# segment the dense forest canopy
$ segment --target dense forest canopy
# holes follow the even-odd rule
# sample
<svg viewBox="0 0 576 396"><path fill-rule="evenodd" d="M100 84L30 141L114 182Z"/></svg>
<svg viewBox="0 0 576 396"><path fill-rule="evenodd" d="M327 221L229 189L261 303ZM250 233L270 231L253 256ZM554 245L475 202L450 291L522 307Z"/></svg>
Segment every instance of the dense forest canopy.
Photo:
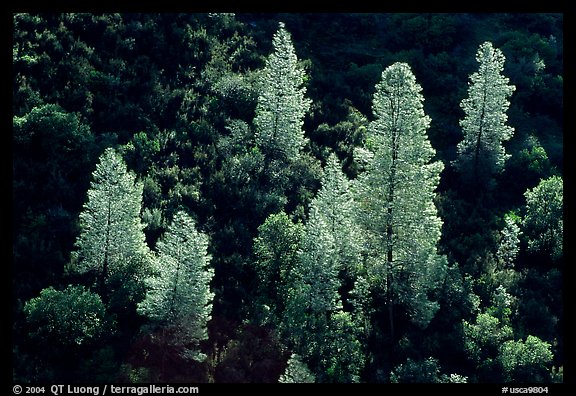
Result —
<svg viewBox="0 0 576 396"><path fill-rule="evenodd" d="M269 14L247 13L13 13L12 157L12 336L13 380L20 382L469 382L562 382L564 361L563 243L563 15L553 13Z"/></svg>

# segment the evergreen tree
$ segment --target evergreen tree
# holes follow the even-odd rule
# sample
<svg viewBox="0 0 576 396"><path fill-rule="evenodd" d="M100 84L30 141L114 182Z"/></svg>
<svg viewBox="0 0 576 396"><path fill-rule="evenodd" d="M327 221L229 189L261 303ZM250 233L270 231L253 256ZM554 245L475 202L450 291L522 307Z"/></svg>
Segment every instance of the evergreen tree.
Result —
<svg viewBox="0 0 576 396"><path fill-rule="evenodd" d="M335 154L331 154L328 158L321 181L321 188L311 203L311 207L316 208L328 227L328 231L337 243L335 247L335 259L339 270L343 271L350 277L357 273L361 265L361 253L363 240L360 228L355 218L357 209L348 181Z"/></svg>
<svg viewBox="0 0 576 396"><path fill-rule="evenodd" d="M474 324L463 319L464 350L467 354L468 358L475 363L480 378L491 375L496 370L495 363L498 347L504 342L513 338L513 331L510 325L504 324L502 320L486 312L477 314Z"/></svg>
<svg viewBox="0 0 576 396"><path fill-rule="evenodd" d="M278 30L273 38L274 51L267 59L261 83L261 92L258 98L254 123L256 127L255 141L257 145L268 157L285 161L294 161L307 141L302 130L304 117L310 106L311 101L305 97L306 88L303 86L305 74L303 68L299 65L289 33L285 28L284 23L280 22Z"/></svg>
<svg viewBox="0 0 576 396"><path fill-rule="evenodd" d="M311 356L315 354L318 359L318 352L325 341L325 335L328 330L331 315L342 309L342 305L338 291L340 284L338 277L338 269L334 254L336 242L329 232L326 224L315 208L311 208L311 213L298 254L298 258L295 268L291 271L288 284L289 290L282 324L290 345L304 358L309 361ZM316 361L311 366L315 367Z"/></svg>
<svg viewBox="0 0 576 396"><path fill-rule="evenodd" d="M408 357L406 363L394 367L390 374L390 383L436 383L440 382L440 368L437 359L430 357L429 358L421 361L414 361Z"/></svg>
<svg viewBox="0 0 576 396"><path fill-rule="evenodd" d="M306 365L306 364L301 361L299 356L293 353L290 357L287 363L287 366L284 372L280 377L278 383L315 383L315 378Z"/></svg>
<svg viewBox="0 0 576 396"><path fill-rule="evenodd" d="M540 251L547 255L554 260L558 260L563 254L563 181L561 177L557 176L553 176L549 178L541 181L537 186L532 189L528 189L524 194L526 201L526 213L523 222L524 229L528 239L528 249L531 251Z"/></svg>
<svg viewBox="0 0 576 396"><path fill-rule="evenodd" d="M365 229L368 252L367 270L370 276L372 288L379 293L383 292L386 297L391 338L394 339L394 306L401 303L415 323L426 326L435 314L439 304L431 300L430 293L438 287L446 266L446 258L437 254L436 246L440 237L442 221L438 216L434 201L434 191L438 185L443 165L440 161L432 162L435 152L425 134L431 120L424 113L421 89L408 65L404 63L396 63L383 71L381 81L377 84L373 102L374 120L367 131L366 148L358 149L356 155L364 169L355 182L356 198L360 209L358 213L359 219Z"/></svg>
<svg viewBox="0 0 576 396"><path fill-rule="evenodd" d="M440 367L437 359L430 357L420 361L413 361L412 359L408 358L406 362L395 367L390 374L390 382L395 383L467 383L468 377L453 373L449 375L444 374L440 374Z"/></svg>
<svg viewBox="0 0 576 396"><path fill-rule="evenodd" d="M310 105L310 100L305 98L304 71L298 63L290 36L281 23L273 42L274 50L268 58L258 86L259 95L252 129L247 123L237 120L228 122L229 137L219 139L218 148L224 156L222 162L222 171L217 173L213 187L217 221L234 234L226 238L225 246L220 247L216 239L217 250L225 256L222 260L238 263L242 261L247 264L249 251L258 226L263 224L270 215L282 212L293 214L295 218L305 218L304 209L317 185L320 168L319 161L301 150L306 140L302 129L304 116ZM240 286L235 278L245 276L253 280L252 267L241 264L234 269L228 264L225 274L237 273L233 276L222 275L226 282L232 282L231 286L225 285L221 286L231 298L226 298L226 303L234 307L230 309L238 314L241 310L233 305L246 299L255 301L261 320L273 320L267 313L259 310L269 308L273 317L285 302L274 290L268 290L260 295L265 301L256 301L251 295L255 290L244 282ZM268 261L269 257L256 258L262 288L266 282L277 283L277 275L270 278L261 269L269 264L276 265ZM266 255L277 248L262 246L265 251L259 252Z"/></svg>
<svg viewBox="0 0 576 396"><path fill-rule="evenodd" d="M92 175L93 179L88 194L88 199L80 215L81 232L76 242L77 251L73 253L73 270L79 273L93 273L103 299L111 298L115 306L125 308L127 302L133 302L140 299L142 290L140 279L149 271L150 253L145 241L144 228L140 218L143 184L136 182L134 173L128 172L122 157L111 147L104 151Z"/></svg>
<svg viewBox="0 0 576 396"><path fill-rule="evenodd" d="M311 219L306 223L306 229L296 267L290 276L288 297L282 323L282 329L289 346L302 357L315 375L318 382L357 382L364 362L358 337L360 332L349 312L343 312L342 300L339 291L341 284L338 276L339 262L336 252L337 241L333 237L328 226L315 207L311 207Z"/></svg>
<svg viewBox="0 0 576 396"><path fill-rule="evenodd" d="M333 154L328 160L317 196L311 202L309 219L306 225L296 265L289 279L289 291L283 323L289 343L308 363L319 382L356 382L364 365L362 346L358 340L362 328L350 312L344 312L340 290L343 284L339 274L344 272L353 284L360 265L360 234L354 218L354 203L348 187L348 182L341 170L338 160Z"/></svg>
<svg viewBox="0 0 576 396"><path fill-rule="evenodd" d="M457 146L458 156L456 162L457 167L464 178L485 184L489 181L491 176L501 172L504 168L504 162L511 156L506 154L502 143L512 137L514 129L506 124L509 104L508 99L515 89L515 85L509 85L509 79L502 75L505 59L503 53L489 42L485 42L479 48L476 55L476 59L479 64L479 70L471 75L468 90L468 97L462 100L461 106L466 116L459 122L464 134L464 138Z"/></svg>
<svg viewBox="0 0 576 396"><path fill-rule="evenodd" d="M514 335L513 329L511 325L512 306L514 302L514 298L506 290L503 286L499 286L491 295L489 304L483 312L476 311L475 324L464 319L462 321L463 346L468 358L476 365L476 381L498 381L502 374L497 362L499 348L506 342L513 339Z"/></svg>
<svg viewBox="0 0 576 396"><path fill-rule="evenodd" d="M517 223L521 219L512 213L509 214L505 215L504 219L505 223L504 227L500 233L501 234L501 238L496 255L498 262L499 268L513 268L514 264L519 252L519 245L520 241L519 237L521 234L520 228Z"/></svg>
<svg viewBox="0 0 576 396"><path fill-rule="evenodd" d="M553 359L553 354L551 351L551 345L535 336L528 335L525 341L519 340L510 340L503 343L500 348L498 359L504 372L504 381L547 383L551 381L551 375L550 364Z"/></svg>
<svg viewBox="0 0 576 396"><path fill-rule="evenodd" d="M209 267L210 257L207 252L208 242L208 236L196 230L194 219L182 211L178 211L175 215L165 236L157 243L158 255L154 267L154 275L147 278L145 282L148 288L145 299L137 305L139 313L162 325L170 325L177 330L178 342L185 344L195 343L208 338L207 329L207 323L210 319L214 294L210 290L210 283L213 277L214 271Z"/></svg>
<svg viewBox="0 0 576 396"><path fill-rule="evenodd" d="M284 311L288 293L288 283L290 274L296 265L304 228L301 223L293 223L283 211L269 216L264 223L258 229L258 235L254 240L254 253L256 257L255 267L259 282L258 293L265 310L270 310L271 318L263 318L264 322L273 321L278 321Z"/></svg>

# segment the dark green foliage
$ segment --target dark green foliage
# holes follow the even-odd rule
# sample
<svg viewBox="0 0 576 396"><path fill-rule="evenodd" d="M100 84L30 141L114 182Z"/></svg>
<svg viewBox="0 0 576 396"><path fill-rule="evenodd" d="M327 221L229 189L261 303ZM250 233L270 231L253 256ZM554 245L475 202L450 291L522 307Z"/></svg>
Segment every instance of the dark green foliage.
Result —
<svg viewBox="0 0 576 396"><path fill-rule="evenodd" d="M210 285L214 272L210 265L211 257L207 254L208 240L206 235L197 231L194 220L183 211L178 211L174 217L165 235L157 244L158 253L153 263L152 275L145 279L146 289L146 296L137 306L138 313L147 317L154 323L171 331L163 331L163 335L169 334L173 337L163 336L168 347L181 347L180 353L191 359L202 362L206 357L197 351L197 344L208 338L207 323L210 319L214 294L210 290Z"/></svg>
<svg viewBox="0 0 576 396"><path fill-rule="evenodd" d="M30 333L31 338L50 344L60 345L61 347L80 346L96 342L102 335L105 330L105 308L99 296L90 292L83 287L71 285L61 293L51 287L42 291L39 297L29 300L24 307L24 311L27 317L27 321L35 331Z"/></svg>
<svg viewBox="0 0 576 396"><path fill-rule="evenodd" d="M287 357L274 333L264 328L250 325L243 325L238 328L238 336L228 342L223 353L219 358L214 373L214 381L222 383L273 383L277 382L285 367Z"/></svg>
<svg viewBox="0 0 576 396"><path fill-rule="evenodd" d="M525 338L529 335L533 335L552 344L556 365L563 359L564 351L563 337L558 335L558 331L564 327L564 301L563 296L553 291L561 290L563 285L562 272L556 269L547 270L532 268L526 271L519 283L520 297L518 308L518 316L517 325L519 338Z"/></svg>
<svg viewBox="0 0 576 396"><path fill-rule="evenodd" d="M13 380L24 382L278 382L281 378L316 382L423 382L562 381L564 359L563 240L563 14L533 13L293 13L167 13L12 13L12 300ZM421 260L414 260L414 270L391 271L393 280L374 270L386 259L356 234L347 212L358 213L357 205L345 210L346 194L326 194L322 180L337 161L337 185L356 184L365 170L353 153L374 145L372 103L382 71L396 62L407 64L421 86L427 138L435 151L425 157L430 163L445 164L433 194L416 181L412 189L398 188L407 203L425 199L438 209L434 227L426 226L424 209L413 211L414 230L402 233L408 248L415 240L432 239L446 269L430 283ZM206 339L187 345L207 358L202 363L189 358L183 345L173 344L183 329L172 322L154 328L135 308L145 295L144 272L127 240L137 233L138 251L158 252L177 212L189 213L198 231L208 237L206 251L215 274L209 286L214 295ZM506 122L515 133L501 145L509 157L502 173L490 174L492 189L468 189L451 163L457 159L457 146L463 137L460 122L466 115L459 104L467 97L469 76L479 69L474 55L484 41L501 50L506 60L502 73L516 89L509 99ZM134 189L131 200L115 199L118 211L131 212L134 227L118 228L119 271L98 288L97 271L82 273L67 271L84 259L79 251L103 245L96 236L87 239L87 217L102 215L102 209L85 209L92 173L103 151L114 148ZM382 183L376 183L353 202L363 208L365 220L374 220L378 205L369 206ZM311 299L327 297L329 310L310 311ZM289 307L295 321L289 338L283 318ZM390 320L388 287L393 281L396 298ZM270 142L271 124L289 132ZM323 282L313 277L326 275L332 280Z"/></svg>
<svg viewBox="0 0 576 396"><path fill-rule="evenodd" d="M532 252L539 252L549 257L553 262L557 262L563 255L563 224L564 220L563 211L563 178L555 175L549 178L540 181L537 186L532 189L527 190L524 194L526 201L526 212L523 223L525 232L528 238L528 250Z"/></svg>
<svg viewBox="0 0 576 396"><path fill-rule="evenodd" d="M115 311L133 307L143 296L142 278L150 272L150 252L146 244L140 217L142 197L142 184L136 181L134 173L128 172L122 157L112 148L107 148L100 157L92 176L91 186L87 193L88 198L79 217L80 233L75 244L76 250L71 253L70 273L84 275L93 288L99 292L108 306Z"/></svg>
<svg viewBox="0 0 576 396"><path fill-rule="evenodd" d="M500 49L494 48L491 42L487 41L480 45L475 58L479 64L478 71L470 75L470 81L468 87L468 96L462 100L461 107L466 115L459 122L463 132L463 140L457 144L457 157L455 164L467 188L475 190L481 188L485 188L491 186L491 176L503 172L505 161L511 156L504 151L503 143L513 136L514 128L507 125L507 112L509 105L509 98L515 90L515 86L510 84L508 77L503 75L505 57Z"/></svg>

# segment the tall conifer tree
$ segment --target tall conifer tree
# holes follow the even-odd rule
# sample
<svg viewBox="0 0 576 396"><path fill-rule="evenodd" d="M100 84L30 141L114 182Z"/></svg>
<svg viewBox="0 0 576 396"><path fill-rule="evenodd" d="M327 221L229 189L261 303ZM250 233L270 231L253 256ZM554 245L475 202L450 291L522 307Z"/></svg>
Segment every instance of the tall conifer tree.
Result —
<svg viewBox="0 0 576 396"><path fill-rule="evenodd" d="M88 199L80 215L81 232L75 244L78 250L73 253L74 271L81 273L93 273L96 278L96 284L104 300L109 298L118 299L114 304L122 307L122 301L133 301L139 297L141 292L141 277L148 271L150 262L150 253L145 241L144 228L140 217L143 187L141 183L136 181L134 173L129 172L121 156L112 148L108 148L103 153L92 175L93 179L88 194Z"/></svg>
<svg viewBox="0 0 576 396"><path fill-rule="evenodd" d="M364 166L364 170L359 176L355 185L359 209L358 216L366 231L368 248L368 270L373 290L385 294L391 338L394 339L394 306L403 305L415 323L426 326L438 308L438 304L430 299L429 293L437 287L445 268L446 259L437 254L436 247L440 237L442 223L433 200L443 166L440 161L432 161L435 154L426 134L431 119L424 113L421 89L408 65L404 63L395 63L383 71L381 81L377 84L373 102L374 121L369 125L366 147L357 151L357 157Z"/></svg>
<svg viewBox="0 0 576 396"><path fill-rule="evenodd" d="M138 305L138 312L147 316L159 325L170 326L177 331L177 342L187 346L198 343L208 338L207 324L210 319L214 294L210 290L210 283L215 272L209 265L211 258L207 253L208 243L208 236L196 230L194 219L182 211L178 211L175 215L165 235L157 244L158 256L155 262L154 274L147 278L145 282L148 288L145 299ZM203 360L203 355L192 354L199 360Z"/></svg>
<svg viewBox="0 0 576 396"><path fill-rule="evenodd" d="M507 111L510 103L508 99L515 90L515 86L509 84L509 79L502 75L505 59L503 53L489 42L485 42L479 48L476 55L476 59L479 64L479 70L471 75L468 91L468 97L462 100L461 106L466 116L459 122L464 134L464 138L457 146L458 155L456 165L465 180L472 180L485 184L489 184L492 175L499 173L504 169L505 160L511 155L505 153L503 142L509 140L514 132L514 128L507 125Z"/></svg>

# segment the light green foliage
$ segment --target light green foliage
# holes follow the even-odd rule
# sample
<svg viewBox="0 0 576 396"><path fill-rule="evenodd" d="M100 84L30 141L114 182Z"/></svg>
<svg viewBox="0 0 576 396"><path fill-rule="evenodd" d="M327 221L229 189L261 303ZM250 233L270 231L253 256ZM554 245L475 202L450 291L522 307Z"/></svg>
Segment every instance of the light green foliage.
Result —
<svg viewBox="0 0 576 396"><path fill-rule="evenodd" d="M477 315L475 325L463 320L464 348L470 358L475 364L480 373L480 377L498 375L503 381L536 382L549 382L552 374L549 366L553 358L550 344L544 342L537 337L529 335L525 342L514 340L514 334L511 321L516 303L516 298L509 294L503 286L499 286L491 296L491 304L484 312Z"/></svg>
<svg viewBox="0 0 576 396"><path fill-rule="evenodd" d="M90 128L84 124L78 114L66 112L61 106L53 104L44 104L33 108L26 115L13 117L13 134L14 142L18 144L37 146L36 149L41 151L43 158L47 158L55 164L62 162L66 163L61 154L76 156L77 160L85 161L85 159L77 155L87 148L83 146L93 143Z"/></svg>
<svg viewBox="0 0 576 396"><path fill-rule="evenodd" d="M440 237L442 221L438 216L434 202L435 190L438 185L443 165L441 161L432 161L435 154L426 133L430 120L424 113L421 89L408 65L404 63L395 63L382 72L382 80L377 84L373 102L374 121L369 125L365 148L357 150L355 154L364 169L354 186L357 201L359 206L358 217L366 232L366 242L369 252L368 270L371 284L386 289L390 309L396 300L404 305L414 322L426 326L438 308L437 304L429 299L428 292L438 287L446 265L446 258L437 255L436 246Z"/></svg>
<svg viewBox="0 0 576 396"><path fill-rule="evenodd" d="M105 307L98 295L91 292L82 286L69 285L65 290L59 291L51 287L42 290L39 296L27 301L24 307L27 322L31 325L34 330L30 335L42 344L46 343L56 347L76 347L95 343L102 334L107 331L105 317Z"/></svg>
<svg viewBox="0 0 576 396"><path fill-rule="evenodd" d="M343 312L340 300L334 301L338 296L337 291L321 285L320 279L328 280L324 274L319 274L313 277L317 279L297 284L291 289L284 318L284 331L291 347L301 355L315 374L317 382L355 382L359 381L361 371L365 363L365 358L363 352L363 346L359 340L360 329L353 320L350 312ZM327 282L334 286L338 285L334 282Z"/></svg>
<svg viewBox="0 0 576 396"><path fill-rule="evenodd" d="M337 158L333 155L329 157L321 183L321 188L311 203L309 217L299 253L298 264L293 273L291 281L295 283L306 283L310 285L312 294L308 296L307 308L316 313L329 313L341 308L340 296L338 292L340 285L339 274L340 270L354 271L360 260L360 248L361 242L360 231L354 220L354 203L348 188L348 182L341 170Z"/></svg>
<svg viewBox="0 0 576 396"><path fill-rule="evenodd" d="M316 209L318 214L325 221L328 231L336 242L334 254L334 259L339 270L346 270L347 275L352 276L358 271L361 264L361 255L363 240L360 228L356 220L357 207L350 189L348 180L342 171L340 163L334 153L328 157L321 183L321 188L311 203L311 207Z"/></svg>
<svg viewBox="0 0 576 396"><path fill-rule="evenodd" d="M214 294L210 290L210 285L214 272L209 266L211 257L207 254L208 238L205 234L197 231L194 220L182 211L178 211L175 215L165 235L157 244L158 256L154 264L154 275L146 279L147 292L145 298L138 306L138 312L161 324L174 324L182 326L190 339L197 341L207 339L207 323L210 318Z"/></svg>
<svg viewBox="0 0 576 396"><path fill-rule="evenodd" d="M349 312L339 311L332 316L330 325L331 331L326 334L325 348L322 352L321 368L325 373L325 381L330 382L347 383L360 381L360 374L365 364L364 347L358 338L359 329Z"/></svg>
<svg viewBox="0 0 576 396"><path fill-rule="evenodd" d="M468 378L469 377L458 374L452 373L449 375L442 374L442 382L445 383L468 383Z"/></svg>
<svg viewBox="0 0 576 396"><path fill-rule="evenodd" d="M305 363L303 363L298 355L293 353L290 357L287 363L287 366L284 372L280 377L278 383L315 383L315 377L308 368Z"/></svg>
<svg viewBox="0 0 576 396"><path fill-rule="evenodd" d="M476 323L472 324L463 319L464 341L464 349L472 360L478 365L482 365L487 359L492 360L496 355L497 349L499 345L513 337L513 333L512 329L509 325L503 324L501 320L489 313L479 313L476 318Z"/></svg>
<svg viewBox="0 0 576 396"><path fill-rule="evenodd" d="M340 307L338 289L340 285L338 274L344 263L348 261L352 252L341 248L347 244L342 238L345 234L354 230L350 212L351 198L347 190L347 182L339 167L336 157L331 157L322 180L322 187L311 203L310 212L299 254L299 261L295 273L294 281L309 283L313 294L310 298L309 306L313 312L332 312ZM344 205L339 213L339 204ZM345 229L346 224L350 227Z"/></svg>
<svg viewBox="0 0 576 396"><path fill-rule="evenodd" d="M545 175L549 173L551 167L547 152L536 137L532 135L527 138L527 143L529 147L522 149L519 154L518 162L523 165L524 165L531 171L539 175Z"/></svg>
<svg viewBox="0 0 576 396"><path fill-rule="evenodd" d="M510 325L510 316L512 315L514 307L516 302L516 298L509 294L504 286L500 285L496 289L493 293L491 299L492 305L486 309L486 312L499 320L503 324Z"/></svg>
<svg viewBox="0 0 576 396"><path fill-rule="evenodd" d="M271 309L274 316L278 318L283 312L288 295L288 283L289 275L296 265L297 255L303 234L303 227L301 223L293 223L285 213L271 214L258 229L258 235L254 240L254 253L256 257L256 269L259 281L259 291L264 303Z"/></svg>
<svg viewBox="0 0 576 396"><path fill-rule="evenodd" d="M498 235L498 246L494 255L489 251L484 260L484 270L480 277L476 280L476 284L480 286L484 291L479 293L485 296L489 296L493 293L497 292L497 288L511 289L516 287L521 277L521 273L515 270L515 263L520 250L520 237L522 233L519 226L521 222L521 218L512 211L504 215L504 225Z"/></svg>
<svg viewBox="0 0 576 396"><path fill-rule="evenodd" d="M528 238L528 249L531 251L539 251L549 255L554 260L559 259L563 254L563 179L559 176L554 176L540 181L538 185L532 189L527 190L524 194L526 201L526 212L523 223L525 233Z"/></svg>
<svg viewBox="0 0 576 396"><path fill-rule="evenodd" d="M129 164L134 164L134 167L138 174L146 174L148 170L153 164L156 156L160 151L160 141L156 138L151 140L146 132L141 131L135 134L132 139L123 148L124 153L123 156Z"/></svg>
<svg viewBox="0 0 576 396"><path fill-rule="evenodd" d="M307 360L314 350L319 348L318 344L321 337L320 330L325 333L327 326L327 313L322 314L314 313L310 307L310 296L314 291L309 283L293 282L291 278L291 284L288 290L288 296L280 325L282 334L287 343L305 359Z"/></svg>
<svg viewBox="0 0 576 396"><path fill-rule="evenodd" d="M301 309L309 310L311 314L326 317L331 313L341 308L340 298L338 291L340 284L338 277L338 262L336 258L336 241L330 231L326 222L316 208L312 207L309 221L306 225L305 231L298 257L297 265L291 276L291 284L306 284L310 286L309 292L306 298L307 303Z"/></svg>
<svg viewBox="0 0 576 396"><path fill-rule="evenodd" d="M553 357L551 350L551 345L534 336L528 335L525 341L519 340L517 341L511 340L504 342L500 348L499 359L505 374L505 381L534 382L548 382L550 378L549 366L552 361Z"/></svg>
<svg viewBox="0 0 576 396"><path fill-rule="evenodd" d="M458 157L455 163L462 174L476 178L501 172L504 168L504 162L511 156L506 154L502 143L510 139L514 133L514 129L506 124L509 104L508 99L515 90L515 85L509 85L509 79L502 75L504 67L505 57L500 49L494 48L490 42L484 42L479 48L476 55L476 59L479 64L479 70L471 75L468 90L468 97L462 100L461 106L466 116L459 122L465 136L457 146Z"/></svg>
<svg viewBox="0 0 576 396"><path fill-rule="evenodd" d="M504 226L500 233L500 241L496 255L497 260L500 268L514 268L514 263L519 252L519 245L520 241L519 237L521 234L520 228L518 225L522 219L513 213L507 213L504 218L505 225Z"/></svg>
<svg viewBox="0 0 576 396"><path fill-rule="evenodd" d="M144 226L140 218L142 195L142 184L135 181L135 175L127 170L125 163L112 147L104 151L92 175L93 179L88 194L88 199L80 215L81 232L75 244L78 249L73 255L74 270L79 273L95 272L102 291L107 288L106 295L125 288L129 296L124 298L133 299L141 278L148 270L150 255L143 231Z"/></svg>
<svg viewBox="0 0 576 396"><path fill-rule="evenodd" d="M269 157L289 161L296 159L306 142L302 128L304 117L310 106L311 101L305 97L306 88L303 86L304 82L305 72L299 64L290 35L281 21L278 30L273 38L274 52L268 56L263 74L260 93L258 100L254 122L256 129L255 137L257 146Z"/></svg>

